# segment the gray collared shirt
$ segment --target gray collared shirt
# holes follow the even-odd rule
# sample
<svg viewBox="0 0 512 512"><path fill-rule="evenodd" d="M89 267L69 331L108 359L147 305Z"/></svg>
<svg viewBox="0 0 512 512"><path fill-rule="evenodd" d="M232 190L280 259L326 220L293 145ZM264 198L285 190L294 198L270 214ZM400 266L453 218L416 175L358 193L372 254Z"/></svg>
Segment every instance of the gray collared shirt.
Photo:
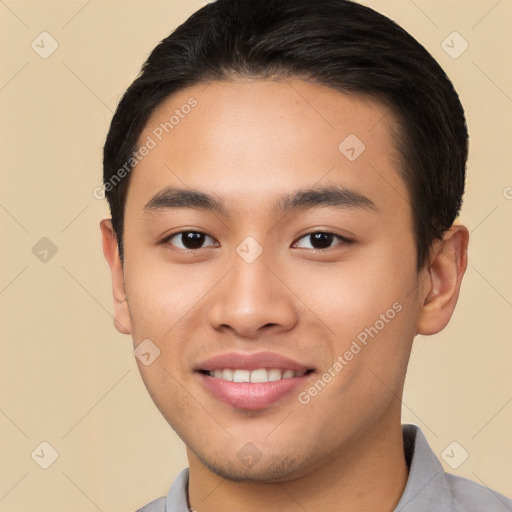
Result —
<svg viewBox="0 0 512 512"><path fill-rule="evenodd" d="M394 512L512 512L512 500L488 488L466 479L445 473L441 464L434 454L420 429L413 425L403 425L403 431L405 454L410 466L409 475L405 490ZM187 492L189 474L187 468L180 473L173 483L166 497L158 498L136 512L189 512Z"/></svg>

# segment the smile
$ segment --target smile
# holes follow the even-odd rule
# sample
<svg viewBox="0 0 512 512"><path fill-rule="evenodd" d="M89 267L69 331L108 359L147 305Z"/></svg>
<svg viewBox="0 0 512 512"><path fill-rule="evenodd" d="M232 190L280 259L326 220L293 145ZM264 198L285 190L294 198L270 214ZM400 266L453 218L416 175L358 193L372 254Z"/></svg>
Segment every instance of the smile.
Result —
<svg viewBox="0 0 512 512"><path fill-rule="evenodd" d="M244 369L217 369L208 372L208 375L217 379L221 379L225 381L239 383L262 383L273 382L285 379L289 379L303 376L307 371L297 371L274 368L268 369L264 368L260 368L251 371Z"/></svg>
<svg viewBox="0 0 512 512"><path fill-rule="evenodd" d="M257 410L266 408L279 401L292 396L300 389L315 371L309 362L300 362L276 353L268 352L231 352L216 355L200 362L194 368L195 374L200 378L200 382L204 390L210 398L230 405L239 410Z"/></svg>

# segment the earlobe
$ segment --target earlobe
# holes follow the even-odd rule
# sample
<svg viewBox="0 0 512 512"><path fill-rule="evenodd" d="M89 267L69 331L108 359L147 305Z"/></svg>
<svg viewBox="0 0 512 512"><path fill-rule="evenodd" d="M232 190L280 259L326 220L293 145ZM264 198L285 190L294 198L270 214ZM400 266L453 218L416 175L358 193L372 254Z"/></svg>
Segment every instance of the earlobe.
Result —
<svg viewBox="0 0 512 512"><path fill-rule="evenodd" d="M102 238L103 252L111 270L112 282L112 288L114 304L114 324L117 330L123 334L131 334L131 323L126 296L124 281L123 268L120 260L117 240L110 219L103 219L100 223Z"/></svg>
<svg viewBox="0 0 512 512"><path fill-rule="evenodd" d="M454 311L458 298L461 284L467 265L467 250L469 238L469 233L466 227L461 225L453 225L445 234L442 240L436 243L433 250L429 268L425 270L426 274L421 286L423 301L418 322L417 333L424 335L434 334L442 330L448 323Z"/></svg>

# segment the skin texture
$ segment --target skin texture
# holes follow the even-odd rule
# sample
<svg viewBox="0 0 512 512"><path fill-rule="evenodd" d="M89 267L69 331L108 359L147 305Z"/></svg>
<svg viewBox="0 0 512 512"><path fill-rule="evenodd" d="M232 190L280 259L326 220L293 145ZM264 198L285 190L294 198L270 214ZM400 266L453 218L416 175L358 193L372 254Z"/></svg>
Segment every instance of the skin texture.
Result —
<svg viewBox="0 0 512 512"><path fill-rule="evenodd" d="M104 252L112 272L116 328L133 336L134 347L149 337L162 353L149 367L137 361L144 381L156 405L187 446L190 468L189 501L198 511L273 510L394 510L406 484L407 472L401 439L400 402L411 345L416 334L434 334L444 328L453 313L467 261L468 230L455 225L433 246L431 261L418 273L408 192L397 171L400 159L392 137L394 117L387 107L361 96L352 96L299 80L281 81L241 79L191 87L171 96L153 113L139 141L146 141L155 129L193 96L198 105L139 162L131 174L125 212L124 269L119 260L116 240L108 218L101 222ZM233 351L245 353L271 351L315 369L302 388L258 412L239 409L213 398L194 369L209 357ZM370 199L376 208L321 206L282 213L275 207L278 199L299 189L335 186L354 190ZM297 401L299 392L309 389L350 347L353 340L397 303L402 308L307 405ZM223 202L227 215L198 208L171 208L145 213L144 208L154 195L168 186L203 191ZM183 249L180 236L162 243L166 236L186 230L207 233L203 249ZM254 238L264 251L253 263L247 263L235 250L248 235ZM365 151L352 162L337 147L351 133L365 143ZM327 231L354 241L350 244L334 237L330 248L315 250L308 234ZM237 454L251 442L261 458L249 466Z"/></svg>

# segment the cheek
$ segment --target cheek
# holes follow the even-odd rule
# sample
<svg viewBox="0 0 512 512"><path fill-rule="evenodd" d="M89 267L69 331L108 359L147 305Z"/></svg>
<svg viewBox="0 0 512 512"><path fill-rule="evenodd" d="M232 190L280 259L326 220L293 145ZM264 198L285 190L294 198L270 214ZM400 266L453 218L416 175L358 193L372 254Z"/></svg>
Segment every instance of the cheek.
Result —
<svg viewBox="0 0 512 512"><path fill-rule="evenodd" d="M142 336L150 337L154 336L159 339L172 335L173 331L180 322L186 319L188 315L193 314L195 306L199 304L209 289L208 283L200 273L194 270L192 266L184 265L180 266L153 262L145 262L141 259L135 263L135 259L126 262L126 285L127 297L130 308L134 338Z"/></svg>
<svg viewBox="0 0 512 512"><path fill-rule="evenodd" d="M179 372L174 369L165 356L157 358L150 366L144 366L138 362L139 369L144 383L152 399L164 417L179 434L186 429L188 418L197 417L200 412L197 409L197 405L189 393L184 392L184 385L181 380Z"/></svg>
<svg viewBox="0 0 512 512"><path fill-rule="evenodd" d="M293 290L304 302L316 318L320 320L336 339L342 343L355 337L366 328L376 324L381 331L383 321L387 327L389 321L396 324L395 317L398 309L402 309L414 296L414 291L417 285L417 274L407 255L400 263L392 251L372 250L346 261L333 264L320 264L316 266L295 266L287 278L287 282L293 283Z"/></svg>
<svg viewBox="0 0 512 512"><path fill-rule="evenodd" d="M326 335L321 344L325 347L326 339L332 340L328 353L324 352L325 370L331 369L330 373L336 375L329 387L334 394L333 400L339 399L343 402L360 403L370 397L379 402L385 401L390 388L397 393L402 383L419 312L416 292L418 284L414 252L404 245L395 251L392 247L377 247L352 260L339 265L320 267L317 272L301 272L301 278L296 280L300 285L299 295L307 298L307 304L324 326L322 332ZM336 368L331 367L338 361ZM379 379L385 382L385 387Z"/></svg>

